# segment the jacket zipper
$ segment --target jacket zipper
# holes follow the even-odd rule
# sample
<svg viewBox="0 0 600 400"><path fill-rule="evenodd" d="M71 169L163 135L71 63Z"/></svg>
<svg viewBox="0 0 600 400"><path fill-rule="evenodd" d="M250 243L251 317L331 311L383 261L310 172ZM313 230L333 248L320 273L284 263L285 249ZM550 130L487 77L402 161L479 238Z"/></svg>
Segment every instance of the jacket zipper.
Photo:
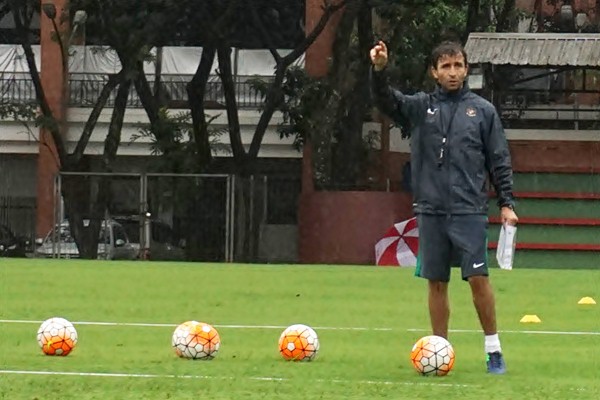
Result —
<svg viewBox="0 0 600 400"><path fill-rule="evenodd" d="M451 113L450 118L448 124L444 133L443 142L443 150L445 147L445 160L447 176L447 183L448 205L447 214L449 218L452 213L453 204L452 191L451 168L451 161L450 146L448 145L449 139L449 135L451 131L453 122L459 107L461 99L459 98L452 102L451 103Z"/></svg>

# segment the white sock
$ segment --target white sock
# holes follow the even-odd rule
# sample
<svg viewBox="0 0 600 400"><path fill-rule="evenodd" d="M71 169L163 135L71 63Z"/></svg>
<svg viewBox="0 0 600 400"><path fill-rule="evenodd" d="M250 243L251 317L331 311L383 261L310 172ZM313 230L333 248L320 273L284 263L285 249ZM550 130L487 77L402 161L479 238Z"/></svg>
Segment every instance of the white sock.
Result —
<svg viewBox="0 0 600 400"><path fill-rule="evenodd" d="M501 346L498 334L493 334L495 335L486 335L485 338L485 353L501 352Z"/></svg>

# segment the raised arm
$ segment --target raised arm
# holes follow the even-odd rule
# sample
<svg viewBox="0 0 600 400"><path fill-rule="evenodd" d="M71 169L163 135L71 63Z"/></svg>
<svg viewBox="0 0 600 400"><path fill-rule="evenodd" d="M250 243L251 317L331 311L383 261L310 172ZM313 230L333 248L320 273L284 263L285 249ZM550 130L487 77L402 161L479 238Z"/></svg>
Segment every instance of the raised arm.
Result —
<svg viewBox="0 0 600 400"><path fill-rule="evenodd" d="M390 87L387 76L385 72L388 62L388 52L387 47L383 41L379 41L370 51L370 56L372 64L371 88L375 104L380 111L390 117L398 124L402 124L402 120L408 120L414 123L423 117L428 105L428 95L422 92L414 95L406 95L401 92Z"/></svg>

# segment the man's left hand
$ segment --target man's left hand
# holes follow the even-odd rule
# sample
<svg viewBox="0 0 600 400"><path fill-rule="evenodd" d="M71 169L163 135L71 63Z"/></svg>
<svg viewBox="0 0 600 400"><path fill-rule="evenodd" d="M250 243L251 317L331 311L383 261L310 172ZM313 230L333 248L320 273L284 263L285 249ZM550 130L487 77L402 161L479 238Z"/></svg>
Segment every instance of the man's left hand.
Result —
<svg viewBox="0 0 600 400"><path fill-rule="evenodd" d="M501 220L502 224L506 224L514 226L516 226L518 222L518 217L514 211L509 207L502 207L501 210Z"/></svg>

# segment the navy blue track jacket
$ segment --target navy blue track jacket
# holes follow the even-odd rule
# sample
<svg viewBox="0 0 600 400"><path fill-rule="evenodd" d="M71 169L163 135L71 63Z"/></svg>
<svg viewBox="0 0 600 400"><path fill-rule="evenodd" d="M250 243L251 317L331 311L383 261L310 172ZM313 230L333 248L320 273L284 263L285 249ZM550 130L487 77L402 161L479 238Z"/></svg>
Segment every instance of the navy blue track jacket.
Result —
<svg viewBox="0 0 600 400"><path fill-rule="evenodd" d="M466 83L461 90L455 93L445 92L439 85L432 94L421 92L411 95L406 95L390 87L384 72L372 72L372 87L375 103L379 110L399 124L408 120L411 127L411 150L412 184L414 200L414 213L437 214L487 214L488 195L487 174L498 195L498 206L514 206L512 169L509 148L501 122L494 106L486 100L470 91Z"/></svg>

